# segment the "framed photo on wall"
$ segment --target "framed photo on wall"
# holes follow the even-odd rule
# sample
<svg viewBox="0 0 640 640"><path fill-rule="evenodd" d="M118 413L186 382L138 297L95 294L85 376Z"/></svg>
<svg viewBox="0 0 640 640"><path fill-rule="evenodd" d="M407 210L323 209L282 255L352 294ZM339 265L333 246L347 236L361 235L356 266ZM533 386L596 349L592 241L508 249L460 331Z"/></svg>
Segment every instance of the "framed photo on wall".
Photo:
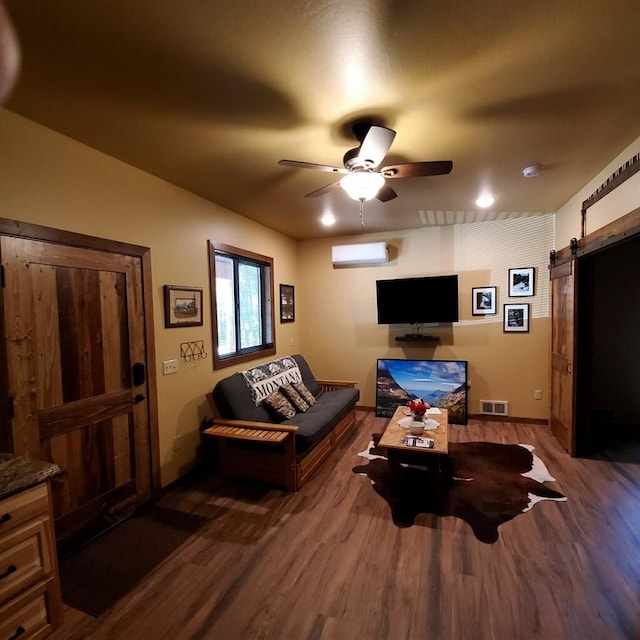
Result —
<svg viewBox="0 0 640 640"><path fill-rule="evenodd" d="M281 323L291 322L295 322L295 293L293 285L280 284L280 319Z"/></svg>
<svg viewBox="0 0 640 640"><path fill-rule="evenodd" d="M504 304L503 333L516 332L518 333L529 332L529 311L530 305L527 303L522 303L520 304Z"/></svg>
<svg viewBox="0 0 640 640"><path fill-rule="evenodd" d="M164 285L164 296L165 328L170 328L196 326L203 326L203 321L202 305L203 303L203 288L195 287L168 285Z"/></svg>
<svg viewBox="0 0 640 640"><path fill-rule="evenodd" d="M519 268L509 269L508 285L509 287L509 297L516 297L533 296L535 289L535 268L531 267L532 268Z"/></svg>
<svg viewBox="0 0 640 640"><path fill-rule="evenodd" d="M485 315L496 314L497 296L497 287L474 287L472 290L472 315Z"/></svg>

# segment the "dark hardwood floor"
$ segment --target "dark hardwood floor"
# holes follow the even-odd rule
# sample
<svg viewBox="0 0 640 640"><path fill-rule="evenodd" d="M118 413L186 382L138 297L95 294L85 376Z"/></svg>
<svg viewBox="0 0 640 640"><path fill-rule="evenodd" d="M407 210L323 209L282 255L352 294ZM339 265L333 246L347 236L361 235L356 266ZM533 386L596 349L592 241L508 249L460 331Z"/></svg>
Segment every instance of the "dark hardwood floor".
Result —
<svg viewBox="0 0 640 640"><path fill-rule="evenodd" d="M359 411L357 431L346 439L298 494L291 494L261 486L223 482L206 476L163 497L163 505L208 518L208 522L155 571L97 620L67 607L64 625L51 638L69 640L84 638L259 640L323 640L530 639L640 639L640 464L568 457L545 426L519 423L472 421L466 426L451 425L450 440L533 444L556 482L548 485L567 495L568 502L545 501L500 527L500 539L494 544L480 543L464 521L421 514L413 527L402 529L393 525L387 504L376 494L366 477L353 474L351 468L363 462L356 454L366 448L372 432L381 432L387 421Z"/></svg>

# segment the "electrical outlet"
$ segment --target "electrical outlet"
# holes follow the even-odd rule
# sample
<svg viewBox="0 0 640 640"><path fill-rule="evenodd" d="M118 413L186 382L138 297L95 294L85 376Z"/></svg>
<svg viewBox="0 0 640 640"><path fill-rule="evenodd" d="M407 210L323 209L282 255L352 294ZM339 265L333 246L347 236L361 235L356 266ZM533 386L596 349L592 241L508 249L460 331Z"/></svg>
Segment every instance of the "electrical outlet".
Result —
<svg viewBox="0 0 640 640"><path fill-rule="evenodd" d="M294 339L292 336L290 339L290 346L293 347L294 345Z"/></svg>
<svg viewBox="0 0 640 640"><path fill-rule="evenodd" d="M537 400L541 400L542 398L542 390L534 390L534 399Z"/></svg>
<svg viewBox="0 0 640 640"><path fill-rule="evenodd" d="M178 369L178 363L176 359L169 360L163 361L163 375L168 375L177 373Z"/></svg>

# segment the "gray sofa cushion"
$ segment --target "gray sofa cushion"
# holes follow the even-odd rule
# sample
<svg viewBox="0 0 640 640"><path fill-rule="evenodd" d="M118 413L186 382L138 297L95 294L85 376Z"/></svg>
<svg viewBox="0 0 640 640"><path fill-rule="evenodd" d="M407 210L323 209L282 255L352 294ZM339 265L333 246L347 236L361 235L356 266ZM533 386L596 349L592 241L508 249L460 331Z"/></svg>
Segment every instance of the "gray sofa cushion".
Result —
<svg viewBox="0 0 640 640"><path fill-rule="evenodd" d="M322 391L310 369L308 364L302 355L298 354L291 356L297 363L300 370L303 381L311 393L316 397L318 397Z"/></svg>
<svg viewBox="0 0 640 640"><path fill-rule="evenodd" d="M322 394L315 405L311 407L304 413L297 413L292 419L284 420L282 424L292 424L300 427L296 433L296 453L303 455L311 449L331 431L341 419L351 411L354 405L359 400L360 392L356 387L325 392Z"/></svg>
<svg viewBox="0 0 640 640"><path fill-rule="evenodd" d="M228 419L235 419L264 422L273 422L272 414L262 405L256 406L253 401L250 390L243 376L239 373L234 373L216 384L212 393L216 406L222 417Z"/></svg>
<svg viewBox="0 0 640 640"><path fill-rule="evenodd" d="M303 356L298 354L291 356L299 366L304 384L318 401L304 413L298 413L291 419L279 421L283 424L292 424L300 427L296 434L296 450L299 455L304 455L329 433L341 419L350 412L360 396L359 390L355 388L340 389L326 392L322 391ZM213 389L213 396L215 403L223 418L265 422L276 422L271 412L263 405L256 406L253 401L250 389L241 373L234 373L218 382Z"/></svg>
<svg viewBox="0 0 640 640"><path fill-rule="evenodd" d="M241 373L234 373L218 382L215 386L212 393L215 403L223 418L267 422L274 422L273 415L263 405L256 406L253 401L250 389ZM297 354L292 356L298 365L304 383L313 395L317 398L322 392L307 363L302 355Z"/></svg>

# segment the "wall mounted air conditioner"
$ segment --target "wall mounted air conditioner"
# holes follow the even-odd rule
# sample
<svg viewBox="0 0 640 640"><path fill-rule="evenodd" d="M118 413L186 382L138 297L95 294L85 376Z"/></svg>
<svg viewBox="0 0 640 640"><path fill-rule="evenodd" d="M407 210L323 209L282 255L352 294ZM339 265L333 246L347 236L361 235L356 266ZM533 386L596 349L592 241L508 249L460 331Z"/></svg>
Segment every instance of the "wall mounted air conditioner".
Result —
<svg viewBox="0 0 640 640"><path fill-rule="evenodd" d="M334 266L343 266L364 265L381 264L389 261L388 244L384 242L368 243L349 245L332 246L332 261Z"/></svg>

